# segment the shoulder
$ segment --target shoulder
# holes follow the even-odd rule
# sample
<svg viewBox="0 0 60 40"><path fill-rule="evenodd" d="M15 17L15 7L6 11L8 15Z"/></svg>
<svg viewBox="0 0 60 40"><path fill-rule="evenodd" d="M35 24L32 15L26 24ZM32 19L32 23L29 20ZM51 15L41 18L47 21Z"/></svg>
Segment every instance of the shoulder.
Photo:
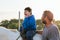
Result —
<svg viewBox="0 0 60 40"><path fill-rule="evenodd" d="M56 24L52 24L51 27L53 29L58 29L58 26Z"/></svg>
<svg viewBox="0 0 60 40"><path fill-rule="evenodd" d="M34 20L35 20L34 14L33 16L32 14L29 18L29 19Z"/></svg>
<svg viewBox="0 0 60 40"><path fill-rule="evenodd" d="M51 31L58 31L59 30L57 25L54 24L53 23L49 29Z"/></svg>
<svg viewBox="0 0 60 40"><path fill-rule="evenodd" d="M34 15L29 16L32 18L34 18Z"/></svg>

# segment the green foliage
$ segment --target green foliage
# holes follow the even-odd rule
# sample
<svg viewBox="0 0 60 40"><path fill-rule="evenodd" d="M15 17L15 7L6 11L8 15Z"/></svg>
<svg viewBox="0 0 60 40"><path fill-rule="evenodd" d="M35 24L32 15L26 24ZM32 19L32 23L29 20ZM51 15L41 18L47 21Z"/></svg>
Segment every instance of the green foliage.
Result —
<svg viewBox="0 0 60 40"><path fill-rule="evenodd" d="M19 28L18 27L18 20L16 19L11 19L9 22L8 28L13 29Z"/></svg>
<svg viewBox="0 0 60 40"><path fill-rule="evenodd" d="M13 24L9 24L8 27L8 28L12 29L10 28L14 29L18 28L18 25L15 23L11 23Z"/></svg>
<svg viewBox="0 0 60 40"><path fill-rule="evenodd" d="M18 29L18 25L19 25L18 19L11 19L10 21L6 20L2 21L0 25L1 26L11 29ZM42 23L41 19L37 19L39 20L36 20L37 30L42 30L44 28L44 24ZM52 21L57 25L60 30L60 21L54 21L56 20ZM20 24L21 22L20 27L22 25L23 19L20 19Z"/></svg>
<svg viewBox="0 0 60 40"><path fill-rule="evenodd" d="M58 27L60 30L60 21L58 20L59 21L55 21L55 23Z"/></svg>
<svg viewBox="0 0 60 40"><path fill-rule="evenodd" d="M16 19L12 19L8 22L11 23L17 23L19 21Z"/></svg>
<svg viewBox="0 0 60 40"><path fill-rule="evenodd" d="M8 28L9 22L8 20L5 20L1 22L1 26Z"/></svg>
<svg viewBox="0 0 60 40"><path fill-rule="evenodd" d="M2 21L0 25L1 26L11 29L18 29L18 22L19 24L18 19L11 19L10 21L6 20ZM20 19L20 20L22 24L23 19Z"/></svg>
<svg viewBox="0 0 60 40"><path fill-rule="evenodd" d="M37 30L42 30L44 26L41 20L42 19L38 19L37 21L36 19Z"/></svg>

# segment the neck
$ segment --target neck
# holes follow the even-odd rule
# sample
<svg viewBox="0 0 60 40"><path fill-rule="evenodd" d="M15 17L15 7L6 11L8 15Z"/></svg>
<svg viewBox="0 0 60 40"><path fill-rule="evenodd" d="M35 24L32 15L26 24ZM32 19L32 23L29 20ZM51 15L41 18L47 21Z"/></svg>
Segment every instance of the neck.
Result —
<svg viewBox="0 0 60 40"><path fill-rule="evenodd" d="M31 16L30 14L29 16Z"/></svg>

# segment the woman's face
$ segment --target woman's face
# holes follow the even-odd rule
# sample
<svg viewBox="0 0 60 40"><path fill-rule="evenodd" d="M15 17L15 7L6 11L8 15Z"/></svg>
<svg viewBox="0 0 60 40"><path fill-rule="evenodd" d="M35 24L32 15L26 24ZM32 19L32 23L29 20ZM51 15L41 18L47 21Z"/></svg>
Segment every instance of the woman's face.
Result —
<svg viewBox="0 0 60 40"><path fill-rule="evenodd" d="M25 17L29 17L30 16L30 12L27 10L25 10L24 13Z"/></svg>

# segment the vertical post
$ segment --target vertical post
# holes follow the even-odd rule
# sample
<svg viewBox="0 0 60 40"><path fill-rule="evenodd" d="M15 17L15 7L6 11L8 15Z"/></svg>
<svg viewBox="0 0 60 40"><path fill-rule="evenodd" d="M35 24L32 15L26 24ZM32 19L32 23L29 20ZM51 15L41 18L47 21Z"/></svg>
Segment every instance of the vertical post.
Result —
<svg viewBox="0 0 60 40"><path fill-rule="evenodd" d="M19 12L19 17L18 15L19 19L18 17L19 21L19 25L18 30L20 30L20 10ZM20 38L20 34L17 39L15 40L18 40Z"/></svg>
<svg viewBox="0 0 60 40"><path fill-rule="evenodd" d="M18 30L20 30L20 10L19 13L19 26Z"/></svg>

